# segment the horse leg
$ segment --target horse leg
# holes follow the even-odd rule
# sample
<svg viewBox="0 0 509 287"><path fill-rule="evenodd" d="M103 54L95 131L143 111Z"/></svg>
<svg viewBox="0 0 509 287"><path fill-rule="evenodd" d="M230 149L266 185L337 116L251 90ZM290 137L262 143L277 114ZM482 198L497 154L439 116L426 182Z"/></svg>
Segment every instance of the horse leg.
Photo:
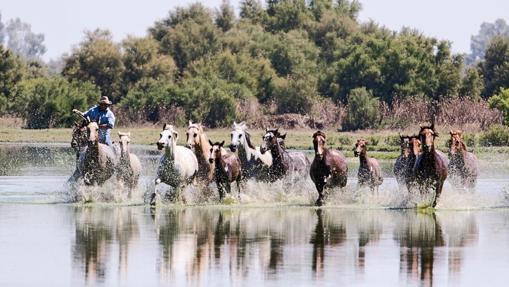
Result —
<svg viewBox="0 0 509 287"><path fill-rule="evenodd" d="M222 185L220 181L216 181L216 184L218 189L220 200L221 201L223 200L224 196L223 186Z"/></svg>
<svg viewBox="0 0 509 287"><path fill-rule="evenodd" d="M436 188L434 201L433 202L432 207L435 207L437 203L437 201L441 194L444 182L439 180L436 184Z"/></svg>
<svg viewBox="0 0 509 287"><path fill-rule="evenodd" d="M239 203L241 198L240 196L241 192L241 188L240 187L242 178L239 176L236 181L238 192L238 197Z"/></svg>
<svg viewBox="0 0 509 287"><path fill-rule="evenodd" d="M324 182L316 182L315 185L317 189L319 195L318 198L315 203L316 206L322 206L324 202L323 187L324 189Z"/></svg>
<svg viewBox="0 0 509 287"><path fill-rule="evenodd" d="M157 191L157 186L161 183L161 179L159 178L158 177L155 181L154 191L153 192L150 197L150 204L151 206L155 206L156 205Z"/></svg>

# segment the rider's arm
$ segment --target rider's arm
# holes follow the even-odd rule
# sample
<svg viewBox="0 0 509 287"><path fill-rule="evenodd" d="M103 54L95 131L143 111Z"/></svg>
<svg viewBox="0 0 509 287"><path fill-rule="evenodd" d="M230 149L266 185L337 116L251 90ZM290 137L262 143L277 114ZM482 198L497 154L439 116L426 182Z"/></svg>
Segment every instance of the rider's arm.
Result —
<svg viewBox="0 0 509 287"><path fill-rule="evenodd" d="M108 121L106 124L102 124L98 126L102 129L113 129L114 127L115 122L115 118L114 114L110 111L107 116Z"/></svg>

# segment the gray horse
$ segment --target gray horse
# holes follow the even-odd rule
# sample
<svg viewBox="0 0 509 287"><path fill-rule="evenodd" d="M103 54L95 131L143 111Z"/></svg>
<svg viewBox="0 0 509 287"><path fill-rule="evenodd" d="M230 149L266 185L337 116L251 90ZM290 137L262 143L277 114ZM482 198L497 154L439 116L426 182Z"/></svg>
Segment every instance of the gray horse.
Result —
<svg viewBox="0 0 509 287"><path fill-rule="evenodd" d="M139 158L134 154L130 152L129 143L130 145L130 133L126 133L118 132L120 140L119 144L120 146L120 158L116 169L117 175L117 179L121 182L126 185L129 191L129 198L132 191L138 184L141 172L141 164Z"/></svg>

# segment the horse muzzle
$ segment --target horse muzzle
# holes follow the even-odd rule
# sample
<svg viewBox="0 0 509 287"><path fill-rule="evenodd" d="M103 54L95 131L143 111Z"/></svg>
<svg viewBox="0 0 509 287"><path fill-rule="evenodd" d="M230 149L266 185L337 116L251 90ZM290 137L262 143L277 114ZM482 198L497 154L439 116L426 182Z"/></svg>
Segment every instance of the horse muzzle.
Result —
<svg viewBox="0 0 509 287"><path fill-rule="evenodd" d="M164 143L158 142L156 143L158 150L162 150L164 147Z"/></svg>
<svg viewBox="0 0 509 287"><path fill-rule="evenodd" d="M354 151L354 156L357 157L361 154L357 151Z"/></svg>
<svg viewBox="0 0 509 287"><path fill-rule="evenodd" d="M260 147L260 153L262 154L266 154L264 153L268 150L264 147Z"/></svg>
<svg viewBox="0 0 509 287"><path fill-rule="evenodd" d="M213 158L209 158L209 163L212 164L214 163L214 159Z"/></svg>
<svg viewBox="0 0 509 287"><path fill-rule="evenodd" d="M236 152L237 148L237 146L232 144L231 145L230 143L229 148L231 152Z"/></svg>

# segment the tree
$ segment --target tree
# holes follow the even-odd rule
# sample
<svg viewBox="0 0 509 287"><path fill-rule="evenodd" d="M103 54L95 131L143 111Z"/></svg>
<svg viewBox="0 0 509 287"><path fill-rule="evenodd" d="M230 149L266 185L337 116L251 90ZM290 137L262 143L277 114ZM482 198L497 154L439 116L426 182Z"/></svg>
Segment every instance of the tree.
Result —
<svg viewBox="0 0 509 287"><path fill-rule="evenodd" d="M80 82L76 81L70 82L60 77L50 79L41 78L26 80L20 83L14 101L18 113L26 122L26 128L33 128L70 127L75 119L70 111L74 108L85 109L97 101L100 94L98 89L92 84L88 82Z"/></svg>
<svg viewBox="0 0 509 287"><path fill-rule="evenodd" d="M470 47L471 49L471 53L467 59L469 63L473 63L484 58L485 52L489 44L493 38L501 36L504 37L509 37L509 27L504 19L498 19L493 23L483 22L480 27L479 33L477 35L471 36L471 43Z"/></svg>
<svg viewBox="0 0 509 287"><path fill-rule="evenodd" d="M267 20L267 24L268 30L273 31L283 31L287 32L294 29L302 28L308 24L312 20L312 15L308 8L307 10L306 2L303 0L268 0L268 8L267 12L270 16Z"/></svg>
<svg viewBox="0 0 509 287"><path fill-rule="evenodd" d="M23 64L19 57L6 48L0 44L0 114L3 114L9 111L14 92L18 83L23 79Z"/></svg>
<svg viewBox="0 0 509 287"><path fill-rule="evenodd" d="M31 60L36 59L43 55L46 51L46 48L43 43L44 41L44 34L36 34L31 31L31 26L28 24L23 22L18 18L9 21L6 27L6 31L8 40L7 43L7 47L15 53L24 57Z"/></svg>
<svg viewBox="0 0 509 287"><path fill-rule="evenodd" d="M500 88L499 93L489 98L488 102L491 108L495 108L503 112L504 118L504 123L509 126L509 88Z"/></svg>
<svg viewBox="0 0 509 287"><path fill-rule="evenodd" d="M488 98L501 88L509 87L509 38L495 37L491 42L486 50L484 61L479 64L481 73L483 77L485 88L482 94L483 97Z"/></svg>
<svg viewBox="0 0 509 287"><path fill-rule="evenodd" d="M121 81L125 68L123 63L119 45L113 43L111 33L106 30L97 30L91 32L89 31L85 33L85 39L78 47L74 49L71 55L65 59L65 65L62 74L70 80L89 81L99 87L103 96L108 96L114 102L119 101L122 95L121 85Z"/></svg>
<svg viewBox="0 0 509 287"><path fill-rule="evenodd" d="M463 97L468 97L474 99L479 99L484 86L482 77L480 76L477 68L472 67L467 69L463 77L461 87L459 91L459 95Z"/></svg>
<svg viewBox="0 0 509 287"><path fill-rule="evenodd" d="M377 124L377 120L379 119L379 100L373 96L371 92L367 90L363 87L352 90L348 97L347 117L344 124L343 129L346 130L353 130L371 128L375 128Z"/></svg>
<svg viewBox="0 0 509 287"><path fill-rule="evenodd" d="M240 16L242 19L246 19L250 21L254 24L260 24L264 22L266 15L266 13L261 4L259 0L242 0L240 3Z"/></svg>
<svg viewBox="0 0 509 287"><path fill-rule="evenodd" d="M127 91L142 79L147 78L165 81L172 83L175 79L176 71L176 66L173 60L170 56L159 53L159 44L151 37L140 38L129 36L122 44L123 52L122 59L125 69L123 77L124 93L127 94Z"/></svg>
<svg viewBox="0 0 509 287"><path fill-rule="evenodd" d="M218 27L224 32L225 32L231 29L234 25L235 19L235 15L233 9L228 0L223 0L223 2L219 9L216 13L216 17L215 22Z"/></svg>

